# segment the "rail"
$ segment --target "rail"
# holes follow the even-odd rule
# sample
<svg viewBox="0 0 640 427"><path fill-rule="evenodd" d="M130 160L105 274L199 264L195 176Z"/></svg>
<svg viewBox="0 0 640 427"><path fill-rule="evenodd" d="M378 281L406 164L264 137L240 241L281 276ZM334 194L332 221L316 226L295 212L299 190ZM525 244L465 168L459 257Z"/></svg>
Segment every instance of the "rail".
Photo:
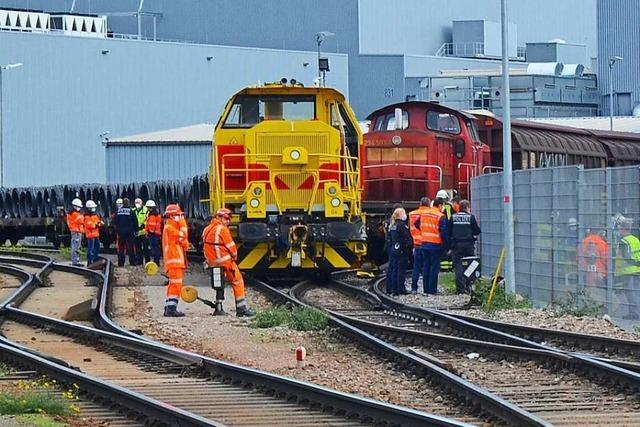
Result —
<svg viewBox="0 0 640 427"><path fill-rule="evenodd" d="M472 163L459 163L457 167L457 173L459 181L458 180L457 187L458 191L464 194L470 194L470 187L471 179L477 175L477 165ZM466 177L466 181L461 179L462 175ZM462 187L466 188L464 192L462 192Z"/></svg>
<svg viewBox="0 0 640 427"><path fill-rule="evenodd" d="M371 349L387 358L396 362L422 376L428 376L431 381L459 396L462 400L471 402L511 425L532 426L548 426L549 424L533 415L448 371L432 363L398 348L336 317L332 313L328 313L330 323L339 329L343 335L367 348ZM300 306L307 306L299 296L300 291L311 284L307 281L300 282L290 289L289 295L283 293L262 281L249 277L250 283L257 287L273 299L280 302L287 302ZM373 305L380 300L373 293L364 298L370 298Z"/></svg>

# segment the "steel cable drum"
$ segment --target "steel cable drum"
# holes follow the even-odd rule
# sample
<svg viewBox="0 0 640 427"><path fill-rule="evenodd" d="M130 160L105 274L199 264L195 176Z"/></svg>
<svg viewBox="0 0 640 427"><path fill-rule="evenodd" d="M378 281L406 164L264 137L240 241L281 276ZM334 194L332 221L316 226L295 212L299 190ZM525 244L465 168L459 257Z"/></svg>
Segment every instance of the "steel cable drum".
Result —
<svg viewBox="0 0 640 427"><path fill-rule="evenodd" d="M150 194L149 189L147 183L140 183L138 186L138 192L137 190L138 197L142 199L143 203L150 199Z"/></svg>
<svg viewBox="0 0 640 427"><path fill-rule="evenodd" d="M158 201L157 199L156 202L158 206L159 210L159 211L163 212L166 208L167 203L166 190L166 186L164 181L160 181L157 185L157 191L156 189Z"/></svg>
<svg viewBox="0 0 640 427"><path fill-rule="evenodd" d="M190 186L188 181L182 181L180 182L176 182L175 187L176 185L176 190L179 202L180 207L181 206L187 217L193 217L192 209L191 211L192 206L190 198L189 199L190 193Z"/></svg>
<svg viewBox="0 0 640 427"><path fill-rule="evenodd" d="M34 202L35 216L39 218L44 217L44 190L41 188L35 188L33 191L34 197Z"/></svg>
<svg viewBox="0 0 640 427"><path fill-rule="evenodd" d="M20 209L19 204L20 202L19 193L17 189L12 189L11 194L11 200L13 212L13 217L16 218L20 218Z"/></svg>
<svg viewBox="0 0 640 427"><path fill-rule="evenodd" d="M199 191L199 187L198 178L197 176L190 179L190 194L189 194L191 206L191 216L195 218L199 218L199 197L200 199Z"/></svg>
<svg viewBox="0 0 640 427"><path fill-rule="evenodd" d="M49 187L45 187L43 191L43 207L42 216L44 217L48 217L52 216L51 213L51 202L50 204L51 196L51 192L54 191L53 188Z"/></svg>
<svg viewBox="0 0 640 427"><path fill-rule="evenodd" d="M33 217L33 199L31 189L26 188L22 190L20 195L21 199L21 208L22 208L21 212L24 218L29 218Z"/></svg>
<svg viewBox="0 0 640 427"><path fill-rule="evenodd" d="M206 200L210 198L210 189L209 184L208 175L202 175L199 179L199 184L200 190L199 192L200 196L200 200ZM200 216L202 219L206 219L210 217L210 213L209 209L210 203L208 202L201 203L199 202Z"/></svg>
<svg viewBox="0 0 640 427"><path fill-rule="evenodd" d="M94 200L98 204L99 208L99 212L103 218L109 216L109 205L107 202L107 186L98 186L94 194Z"/></svg>
<svg viewBox="0 0 640 427"><path fill-rule="evenodd" d="M146 200L152 200L157 203L157 193L156 195L157 187L156 182L146 182L145 185L147 189L148 197Z"/></svg>
<svg viewBox="0 0 640 427"><path fill-rule="evenodd" d="M13 200L12 193L13 195L13 190L8 190L4 192L5 207L5 211L8 218L15 218L15 213L13 207Z"/></svg>
<svg viewBox="0 0 640 427"><path fill-rule="evenodd" d="M5 190L0 189L0 218L6 218L8 217L6 212L5 205Z"/></svg>

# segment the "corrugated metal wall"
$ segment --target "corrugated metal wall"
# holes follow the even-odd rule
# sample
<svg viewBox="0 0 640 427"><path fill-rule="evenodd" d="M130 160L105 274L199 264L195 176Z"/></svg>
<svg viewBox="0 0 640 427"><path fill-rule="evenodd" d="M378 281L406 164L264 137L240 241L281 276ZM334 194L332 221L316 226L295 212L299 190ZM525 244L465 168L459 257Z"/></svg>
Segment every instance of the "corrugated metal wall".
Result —
<svg viewBox="0 0 640 427"><path fill-rule="evenodd" d="M207 173L209 167L211 144L127 144L123 145L107 146L106 151L106 169L107 183L126 183L148 181L181 179Z"/></svg>
<svg viewBox="0 0 640 427"><path fill-rule="evenodd" d="M640 55L637 50L640 43L640 3L636 0L598 0L598 44L599 48L598 65L600 72L600 85L603 97L603 114L609 114L609 99L610 85L608 76L609 68L609 59L613 56L620 56L625 59L616 63L613 68L614 92L620 92L631 93L631 108L640 102L640 81L638 77L638 69L640 69ZM626 115L631 111L618 111L614 106L614 113Z"/></svg>
<svg viewBox="0 0 640 427"><path fill-rule="evenodd" d="M316 75L314 64L317 53L309 52L105 39L94 39L36 34L1 32L0 37L0 64L22 62L25 66L3 72L3 121L5 186L22 186L105 181L105 151L99 134L108 131L111 138L188 125L216 121L230 95L242 87L262 81L293 77L309 86ZM348 93L348 55L331 55L331 72L326 80L344 93Z"/></svg>

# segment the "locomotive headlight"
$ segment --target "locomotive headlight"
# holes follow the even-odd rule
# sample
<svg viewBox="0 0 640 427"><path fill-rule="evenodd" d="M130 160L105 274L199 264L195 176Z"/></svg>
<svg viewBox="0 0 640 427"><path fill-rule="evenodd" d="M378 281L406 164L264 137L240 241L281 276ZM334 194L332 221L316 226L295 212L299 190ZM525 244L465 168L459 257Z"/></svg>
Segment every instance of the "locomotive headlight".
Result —
<svg viewBox="0 0 640 427"><path fill-rule="evenodd" d="M336 187L332 186L331 186L329 187L328 187L327 191L329 195L334 196L336 193L337 192Z"/></svg>
<svg viewBox="0 0 640 427"><path fill-rule="evenodd" d="M256 196L260 196L262 193L262 188L260 187L254 187L253 192L254 195Z"/></svg>
<svg viewBox="0 0 640 427"><path fill-rule="evenodd" d="M292 160L299 160L301 156L301 155L300 151L296 150L292 150L290 153L290 156Z"/></svg>
<svg viewBox="0 0 640 427"><path fill-rule="evenodd" d="M340 199L338 198L335 198L331 199L331 205L335 208L339 207L341 203Z"/></svg>
<svg viewBox="0 0 640 427"><path fill-rule="evenodd" d="M259 207L260 203L260 201L258 199L254 198L250 200L250 205L252 208L256 208Z"/></svg>

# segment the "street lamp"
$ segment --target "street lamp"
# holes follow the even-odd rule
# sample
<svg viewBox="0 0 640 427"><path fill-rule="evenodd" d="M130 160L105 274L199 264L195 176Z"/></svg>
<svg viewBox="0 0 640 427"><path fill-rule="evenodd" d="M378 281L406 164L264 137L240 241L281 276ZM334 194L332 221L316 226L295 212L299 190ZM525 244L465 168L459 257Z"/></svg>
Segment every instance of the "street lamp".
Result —
<svg viewBox="0 0 640 427"><path fill-rule="evenodd" d="M4 187L4 157L3 153L4 149L3 138L3 102L2 77L3 71L8 70L13 68L17 68L23 65L22 63L16 63L0 66L0 188Z"/></svg>
<svg viewBox="0 0 640 427"><path fill-rule="evenodd" d="M331 32L327 31L322 31L315 34L314 38L317 44L318 64L318 77L322 82L323 87L325 83L325 72L328 71L328 61L321 61L321 45L326 38L335 36L335 34Z"/></svg>
<svg viewBox="0 0 640 427"><path fill-rule="evenodd" d="M610 131L613 131L613 72L612 72L614 64L618 61L624 60L619 56L613 56L609 58L609 76L610 94L609 92L610 98Z"/></svg>

